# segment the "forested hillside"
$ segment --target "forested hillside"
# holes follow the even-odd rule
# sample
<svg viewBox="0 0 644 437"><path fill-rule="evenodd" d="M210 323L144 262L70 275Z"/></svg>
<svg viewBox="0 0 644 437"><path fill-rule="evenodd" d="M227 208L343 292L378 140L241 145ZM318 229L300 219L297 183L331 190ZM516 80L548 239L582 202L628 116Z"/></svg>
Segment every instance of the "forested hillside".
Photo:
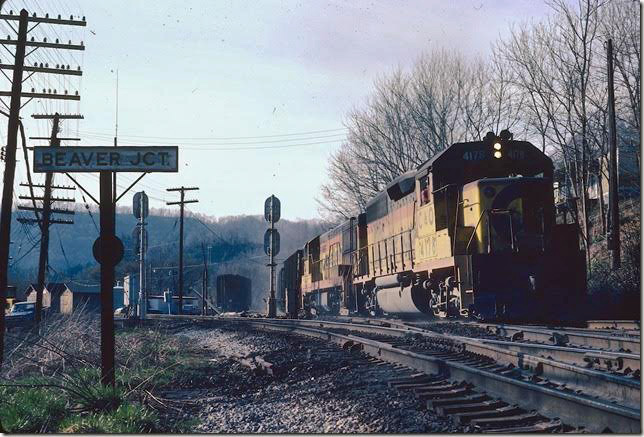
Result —
<svg viewBox="0 0 644 437"><path fill-rule="evenodd" d="M210 284L214 284L216 275L228 273L242 274L251 278L253 282L253 308L262 309L268 280L267 258L263 251L263 237L267 224L261 216L233 216L217 218L200 215L190 215L185 218L184 240L185 248L185 287L200 287L204 253L209 264ZM80 210L74 216L74 226L62 225L52 225L51 232L48 281L77 281L83 283L99 283L99 267L92 255L92 246L98 235L99 218L97 211ZM153 210L147 220L149 238L148 267L153 269L149 277L151 289L176 288L176 267L178 263L179 219L175 211ZM36 227L22 224L16 220L18 214L13 213L10 282L22 290L31 282L36 281L40 233ZM323 222L315 220L291 221L282 219L276 225L281 235L281 250L277 258L279 262L310 239L328 227ZM138 274L138 258L134 250L132 235L136 222L132 213L123 207L117 215L117 234L125 245L125 257L117 267L117 277L120 281L128 273Z"/></svg>

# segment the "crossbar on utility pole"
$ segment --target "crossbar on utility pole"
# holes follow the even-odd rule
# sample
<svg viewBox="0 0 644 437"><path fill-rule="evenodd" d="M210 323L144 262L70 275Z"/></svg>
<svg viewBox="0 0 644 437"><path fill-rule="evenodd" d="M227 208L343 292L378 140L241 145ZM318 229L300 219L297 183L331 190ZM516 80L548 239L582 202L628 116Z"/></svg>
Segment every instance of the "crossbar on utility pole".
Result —
<svg viewBox="0 0 644 437"><path fill-rule="evenodd" d="M10 238L10 230L12 214L13 188L15 176L17 142L20 117L19 116L21 105L22 79L25 55L25 47L28 29L28 12L23 8L20 13L18 32L16 44L14 68L13 73L9 116L7 132L7 140L2 198L0 210L0 367L4 358L4 338L5 324L4 309L6 305L6 293L8 278L8 269Z"/></svg>
<svg viewBox="0 0 644 437"><path fill-rule="evenodd" d="M183 314L183 289L184 291L183 272L184 230L184 205L190 203L197 203L199 200L185 200L185 192L190 191L199 190L199 187L183 187L169 188L165 191L171 192L180 191L180 201L176 202L166 202L167 206L176 205L180 205L180 233L179 256L179 282L178 286L179 290L179 303L178 314Z"/></svg>

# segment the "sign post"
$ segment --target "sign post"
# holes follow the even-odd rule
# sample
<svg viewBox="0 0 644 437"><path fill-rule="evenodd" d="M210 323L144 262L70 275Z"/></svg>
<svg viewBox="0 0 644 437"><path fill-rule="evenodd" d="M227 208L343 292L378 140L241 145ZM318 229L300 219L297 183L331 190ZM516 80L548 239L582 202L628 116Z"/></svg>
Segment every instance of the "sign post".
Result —
<svg viewBox="0 0 644 437"><path fill-rule="evenodd" d="M270 279L270 285L269 296L267 304L267 317L276 317L275 281L275 267L274 256L278 254L280 242L279 237L279 232L274 228L274 224L280 219L281 209L281 205L279 199L272 194L265 202L265 220L270 222L270 228L266 231L264 239L264 249L266 254L269 255Z"/></svg>
<svg viewBox="0 0 644 437"><path fill-rule="evenodd" d="M91 147L73 146L53 149L48 147L34 147L34 161L33 168L35 173L100 172L100 234L93 247L94 256L101 266L100 278L101 288L101 382L105 385L115 385L115 365L113 291L115 275L115 267L122 259L124 250L122 242L115 236L115 203L117 199L113 195L113 172L178 172L178 147Z"/></svg>
<svg viewBox="0 0 644 437"><path fill-rule="evenodd" d="M115 350L113 304L113 288L115 276L115 266L121 260L122 256L115 256L115 249L109 241L120 241L115 235L115 206L113 201L112 180L112 171L100 171L100 224L99 251L101 259L99 263L101 264L100 275L101 293L100 297L101 305L101 351L102 365L101 382L106 385L115 383Z"/></svg>

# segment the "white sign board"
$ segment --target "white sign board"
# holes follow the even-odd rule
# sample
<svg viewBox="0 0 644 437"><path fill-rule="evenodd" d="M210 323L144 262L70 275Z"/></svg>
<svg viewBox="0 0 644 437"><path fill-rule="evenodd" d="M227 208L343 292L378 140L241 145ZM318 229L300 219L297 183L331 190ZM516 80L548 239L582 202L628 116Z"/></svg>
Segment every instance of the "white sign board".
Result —
<svg viewBox="0 0 644 437"><path fill-rule="evenodd" d="M151 146L95 147L91 146L53 147L40 146L34 148L34 173L53 172L96 172L103 171L126 172L178 172L178 146Z"/></svg>

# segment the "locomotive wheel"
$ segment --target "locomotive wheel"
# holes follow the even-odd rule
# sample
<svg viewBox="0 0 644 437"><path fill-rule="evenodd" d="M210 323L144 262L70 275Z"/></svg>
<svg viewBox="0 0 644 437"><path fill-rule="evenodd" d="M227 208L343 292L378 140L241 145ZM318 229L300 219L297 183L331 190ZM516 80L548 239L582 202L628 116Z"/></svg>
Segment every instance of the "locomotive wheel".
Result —
<svg viewBox="0 0 644 437"><path fill-rule="evenodd" d="M367 296L365 303L365 307L367 314L373 317L377 317L383 314L378 305L375 290L372 290Z"/></svg>

